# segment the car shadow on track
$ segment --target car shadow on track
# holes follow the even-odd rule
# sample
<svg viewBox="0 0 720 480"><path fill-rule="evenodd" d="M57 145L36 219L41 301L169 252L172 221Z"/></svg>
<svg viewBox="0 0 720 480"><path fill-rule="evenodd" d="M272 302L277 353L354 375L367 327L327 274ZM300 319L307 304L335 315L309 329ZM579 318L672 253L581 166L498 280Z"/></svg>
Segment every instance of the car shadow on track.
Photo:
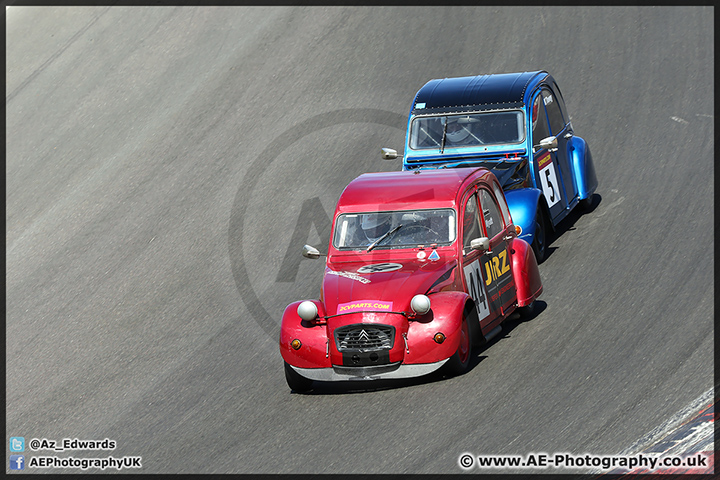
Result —
<svg viewBox="0 0 720 480"><path fill-rule="evenodd" d="M337 395L356 394L404 388L449 380L456 377L445 373L443 369L420 377L404 379L363 381L323 382L317 381L313 382L312 390L302 393L293 391L292 394L309 395ZM511 331L522 323L531 321L542 313L548 307L545 302L538 300L529 316L521 317L519 313L513 313L503 322L501 332L490 340L473 348L467 371L459 377L465 376L475 368L490 355L483 354L497 342L509 339Z"/></svg>
<svg viewBox="0 0 720 480"><path fill-rule="evenodd" d="M502 324L502 332L485 345L482 347L490 346L499 341L506 338L509 338L509 333L519 325L533 320L539 316L547 307L547 303L541 300L536 300L532 312L528 315L523 317L518 313L511 314Z"/></svg>
<svg viewBox="0 0 720 480"><path fill-rule="evenodd" d="M358 394L397 389L437 382L445 377L441 374L435 372L424 376L405 379L388 380L358 381L350 381L324 382L314 381L312 390L301 394L303 395L337 395ZM299 393L292 391L293 394Z"/></svg>
<svg viewBox="0 0 720 480"><path fill-rule="evenodd" d="M592 202L588 208L584 209L580 206L578 206L571 211L548 235L548 244L544 262L558 249L552 246L553 242L568 231L575 230L575 223L583 216L593 213L602 200L602 196L596 193L591 196Z"/></svg>

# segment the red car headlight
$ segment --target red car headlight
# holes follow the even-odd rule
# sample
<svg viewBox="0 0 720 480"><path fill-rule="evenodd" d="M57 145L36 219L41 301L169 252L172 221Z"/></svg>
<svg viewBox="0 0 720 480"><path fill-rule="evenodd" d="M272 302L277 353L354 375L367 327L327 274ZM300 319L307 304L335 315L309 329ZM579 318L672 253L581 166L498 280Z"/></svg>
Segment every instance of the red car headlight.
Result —
<svg viewBox="0 0 720 480"><path fill-rule="evenodd" d="M413 297L410 304L411 308L415 314L420 315L424 315L429 311L431 307L431 303L429 298L425 295L420 294Z"/></svg>
<svg viewBox="0 0 720 480"><path fill-rule="evenodd" d="M297 310L298 315L304 320L309 321L316 319L318 315L318 311L317 307L314 302L310 301L304 301L298 305Z"/></svg>

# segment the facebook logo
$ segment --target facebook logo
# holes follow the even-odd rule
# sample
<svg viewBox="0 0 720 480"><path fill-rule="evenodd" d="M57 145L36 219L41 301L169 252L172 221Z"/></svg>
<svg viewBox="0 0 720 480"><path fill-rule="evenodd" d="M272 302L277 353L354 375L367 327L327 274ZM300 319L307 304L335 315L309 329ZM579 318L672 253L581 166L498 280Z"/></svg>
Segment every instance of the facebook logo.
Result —
<svg viewBox="0 0 720 480"><path fill-rule="evenodd" d="M23 452L24 450L25 440L24 442L24 437L11 437L10 440L10 451L15 452Z"/></svg>
<svg viewBox="0 0 720 480"><path fill-rule="evenodd" d="M10 469L13 470L23 470L24 468L24 456L22 455L11 455L10 458Z"/></svg>

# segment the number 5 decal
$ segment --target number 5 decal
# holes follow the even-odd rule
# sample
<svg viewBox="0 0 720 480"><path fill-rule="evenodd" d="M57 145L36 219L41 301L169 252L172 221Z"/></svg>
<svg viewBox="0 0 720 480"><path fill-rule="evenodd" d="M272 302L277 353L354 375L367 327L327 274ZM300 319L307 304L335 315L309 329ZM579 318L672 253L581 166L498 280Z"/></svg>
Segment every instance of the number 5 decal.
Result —
<svg viewBox="0 0 720 480"><path fill-rule="evenodd" d="M555 187L558 185L554 163L550 162L547 166L540 170L540 177L543 191L549 207L551 207L560 201L561 197L560 191Z"/></svg>

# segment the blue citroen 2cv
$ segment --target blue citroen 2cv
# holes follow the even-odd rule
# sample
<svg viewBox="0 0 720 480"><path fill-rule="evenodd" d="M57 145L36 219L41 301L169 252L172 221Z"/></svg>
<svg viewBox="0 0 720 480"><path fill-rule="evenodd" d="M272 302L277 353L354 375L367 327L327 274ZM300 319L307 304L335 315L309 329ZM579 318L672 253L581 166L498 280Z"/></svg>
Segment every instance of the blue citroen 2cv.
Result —
<svg viewBox="0 0 720 480"><path fill-rule="evenodd" d="M532 245L537 261L541 262L546 258L548 234L577 204L585 209L589 208L598 183L590 150L585 139L575 135L561 92L552 76L546 71L483 75L430 80L417 92L409 114L402 170L477 166L490 169L502 184L514 224L521 228L520 237ZM396 150L383 147L382 155L386 160L399 157Z"/></svg>

